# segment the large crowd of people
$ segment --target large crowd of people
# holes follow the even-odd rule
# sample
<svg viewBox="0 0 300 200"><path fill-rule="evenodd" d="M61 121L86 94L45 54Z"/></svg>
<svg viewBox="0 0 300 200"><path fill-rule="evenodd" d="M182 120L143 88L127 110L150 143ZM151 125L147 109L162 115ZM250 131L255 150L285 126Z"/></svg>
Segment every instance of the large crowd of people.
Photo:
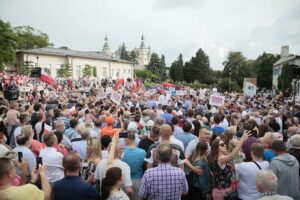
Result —
<svg viewBox="0 0 300 200"><path fill-rule="evenodd" d="M93 199L110 200L224 200L231 199L252 200L261 199L300 200L299 172L300 150L300 106L293 106L290 100L280 94L266 92L250 97L235 93L221 93L226 97L222 106L211 106L208 99L214 91L209 89L176 95L171 88L160 87L150 92L121 86L114 91L107 90L114 85L109 82L103 83L90 80L69 81L61 80L54 85L44 83L28 77L22 84L15 81L16 77L12 76L9 82L2 83L0 90L4 90L11 85L17 85L20 91L16 99L7 99L2 95L0 101L0 199L15 200L51 200L89 200ZM118 92L123 97L118 103L111 98L111 92ZM190 87L183 90L189 91Z"/></svg>

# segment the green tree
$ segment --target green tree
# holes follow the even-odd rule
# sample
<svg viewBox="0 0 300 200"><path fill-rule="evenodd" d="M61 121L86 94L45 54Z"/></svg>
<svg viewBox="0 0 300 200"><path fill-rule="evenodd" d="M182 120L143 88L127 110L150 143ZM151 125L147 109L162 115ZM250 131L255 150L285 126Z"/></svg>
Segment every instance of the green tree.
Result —
<svg viewBox="0 0 300 200"><path fill-rule="evenodd" d="M3 71L6 64L11 64L14 62L15 58L16 38L16 36L11 27L10 23L6 22L5 22L0 19L0 71Z"/></svg>
<svg viewBox="0 0 300 200"><path fill-rule="evenodd" d="M190 82L198 81L201 83L210 83L210 75L212 70L210 67L209 57L206 55L204 51L200 48L196 53L196 56L191 58L191 60L190 61L185 63L184 70L184 77L185 81Z"/></svg>
<svg viewBox="0 0 300 200"><path fill-rule="evenodd" d="M183 65L183 61L182 54L180 54L177 60L174 61L171 65L169 73L170 76L174 82L179 81L184 81L184 74L183 70L184 66Z"/></svg>
<svg viewBox="0 0 300 200"><path fill-rule="evenodd" d="M92 75L92 66L88 64L87 63L82 71L83 77L87 77Z"/></svg>
<svg viewBox="0 0 300 200"><path fill-rule="evenodd" d="M223 74L224 77L233 80L237 81L238 84L240 88L244 85L243 84L244 78L252 76L253 72L251 65L252 64L250 61L248 62L241 52L229 52L229 53L225 62L223 62L224 67Z"/></svg>
<svg viewBox="0 0 300 200"><path fill-rule="evenodd" d="M17 45L16 48L19 49L25 49L40 48L49 46L53 46L53 44L49 42L49 38L47 34L42 32L39 30L37 30L30 26L18 26L14 28L14 31L17 37L16 40Z"/></svg>
<svg viewBox="0 0 300 200"><path fill-rule="evenodd" d="M235 80L231 80L228 78L222 78L224 79L220 79L219 82L219 86L220 90L225 92L226 91L230 91L228 92L234 91L238 92L240 89L236 81Z"/></svg>
<svg viewBox="0 0 300 200"><path fill-rule="evenodd" d="M67 78L72 76L72 69L70 65L68 64L64 64L60 66L61 67L57 69L57 76L63 78Z"/></svg>
<svg viewBox="0 0 300 200"><path fill-rule="evenodd" d="M158 55L159 54L153 53L152 54L148 65L146 65L146 69L150 71L153 74L158 77L156 81L160 82L166 79L167 76L166 75L165 59L163 54L161 60Z"/></svg>
<svg viewBox="0 0 300 200"><path fill-rule="evenodd" d="M134 73L136 77L141 78L145 80L156 80L158 77L149 71L147 70L134 70Z"/></svg>
<svg viewBox="0 0 300 200"><path fill-rule="evenodd" d="M25 75L29 75L31 72L31 67L33 63L32 61L24 61L21 65L19 71L20 74Z"/></svg>
<svg viewBox="0 0 300 200"><path fill-rule="evenodd" d="M130 61L134 63L136 65L138 65L138 58L136 52L132 50L130 53Z"/></svg>
<svg viewBox="0 0 300 200"><path fill-rule="evenodd" d="M97 77L97 69L95 65L93 68L93 76L96 77Z"/></svg>
<svg viewBox="0 0 300 200"><path fill-rule="evenodd" d="M166 66L165 60L165 56L162 54L160 61L160 67L158 69L158 74L160 75L159 77L161 81L165 80L167 79Z"/></svg>
<svg viewBox="0 0 300 200"><path fill-rule="evenodd" d="M124 43L123 44L121 48L121 53L120 58L124 60L130 61L130 57L127 51L126 52L126 47Z"/></svg>
<svg viewBox="0 0 300 200"><path fill-rule="evenodd" d="M255 69L257 80L258 87L261 88L272 89L272 79L273 65L278 59L279 61L280 56L278 55L273 54L264 52L263 54L258 57L255 61L254 66L255 64Z"/></svg>

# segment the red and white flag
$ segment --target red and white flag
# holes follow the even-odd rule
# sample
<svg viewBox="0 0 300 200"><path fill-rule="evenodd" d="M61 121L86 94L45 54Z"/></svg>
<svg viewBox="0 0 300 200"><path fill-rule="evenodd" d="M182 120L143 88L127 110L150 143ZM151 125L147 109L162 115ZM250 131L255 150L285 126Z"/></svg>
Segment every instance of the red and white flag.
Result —
<svg viewBox="0 0 300 200"><path fill-rule="evenodd" d="M52 131L52 127L50 126L45 123L44 130L44 134L45 134Z"/></svg>
<svg viewBox="0 0 300 200"><path fill-rule="evenodd" d="M76 109L74 105L73 107L69 109L71 115L74 115L76 113Z"/></svg>
<svg viewBox="0 0 300 200"><path fill-rule="evenodd" d="M51 76L47 74L44 70L44 68L42 68L41 72L40 81L48 83L54 85L56 85L56 83L52 78Z"/></svg>

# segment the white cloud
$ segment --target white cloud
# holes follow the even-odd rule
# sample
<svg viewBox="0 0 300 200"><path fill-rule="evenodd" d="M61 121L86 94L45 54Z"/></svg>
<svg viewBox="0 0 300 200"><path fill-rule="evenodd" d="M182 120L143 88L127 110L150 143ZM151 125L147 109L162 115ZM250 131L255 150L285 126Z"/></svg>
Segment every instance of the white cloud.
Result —
<svg viewBox="0 0 300 200"><path fill-rule="evenodd" d="M91 0L87 1L81 0L46 0L42 1L34 0L21 1L15 0L2 0L0 4L0 18L11 22L12 26L23 25L29 25L47 33L56 46L66 46L78 50L100 50L103 46L105 33L108 33L111 49L116 50L124 41L128 49L139 47L141 34L145 33L146 44L151 46L152 51L165 55L168 66L182 53L186 62L193 56L200 47L209 55L211 66L215 69L223 69L223 63L229 51L241 51L247 58L254 59L264 51L279 53L281 45L290 45L290 53L300 54L300 0L254 0L250 1L244 0L150 0Z"/></svg>

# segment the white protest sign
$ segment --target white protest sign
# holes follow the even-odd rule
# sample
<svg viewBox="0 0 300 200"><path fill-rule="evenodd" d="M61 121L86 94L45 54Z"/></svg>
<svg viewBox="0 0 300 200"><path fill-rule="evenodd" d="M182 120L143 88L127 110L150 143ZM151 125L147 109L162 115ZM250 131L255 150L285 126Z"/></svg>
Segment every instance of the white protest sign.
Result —
<svg viewBox="0 0 300 200"><path fill-rule="evenodd" d="M187 91L185 90L183 90L183 95L187 95Z"/></svg>
<svg viewBox="0 0 300 200"><path fill-rule="evenodd" d="M176 95L179 96L184 96L184 91L182 90L176 90Z"/></svg>
<svg viewBox="0 0 300 200"><path fill-rule="evenodd" d="M146 97L150 97L151 95L148 91L144 93L145 98Z"/></svg>
<svg viewBox="0 0 300 200"><path fill-rule="evenodd" d="M197 92L196 94L196 91L191 89L189 93L191 94L189 95L196 96Z"/></svg>
<svg viewBox="0 0 300 200"><path fill-rule="evenodd" d="M112 92L111 96L110 97L111 100L115 103L119 105L121 101L122 97L122 95L115 92Z"/></svg>
<svg viewBox="0 0 300 200"><path fill-rule="evenodd" d="M222 106L224 105L225 97L220 95L217 93L213 93L210 97L209 104L215 106Z"/></svg>
<svg viewBox="0 0 300 200"><path fill-rule="evenodd" d="M111 94L112 92L112 88L111 87L107 87L105 90L106 92L104 93L108 94Z"/></svg>
<svg viewBox="0 0 300 200"><path fill-rule="evenodd" d="M217 88L213 88L212 90L213 92L217 92Z"/></svg>
<svg viewBox="0 0 300 200"><path fill-rule="evenodd" d="M177 90L173 87L170 87L169 89L170 91L174 91Z"/></svg>
<svg viewBox="0 0 300 200"><path fill-rule="evenodd" d="M244 89L244 93L247 97L248 96L252 97L256 95L256 86L253 84L249 82L246 82Z"/></svg>
<svg viewBox="0 0 300 200"><path fill-rule="evenodd" d="M151 95L156 93L156 90L154 89L149 89L148 91L150 95L151 93Z"/></svg>
<svg viewBox="0 0 300 200"><path fill-rule="evenodd" d="M99 91L98 96L99 99L103 99L107 98L107 97L106 93L102 92L100 92Z"/></svg>

